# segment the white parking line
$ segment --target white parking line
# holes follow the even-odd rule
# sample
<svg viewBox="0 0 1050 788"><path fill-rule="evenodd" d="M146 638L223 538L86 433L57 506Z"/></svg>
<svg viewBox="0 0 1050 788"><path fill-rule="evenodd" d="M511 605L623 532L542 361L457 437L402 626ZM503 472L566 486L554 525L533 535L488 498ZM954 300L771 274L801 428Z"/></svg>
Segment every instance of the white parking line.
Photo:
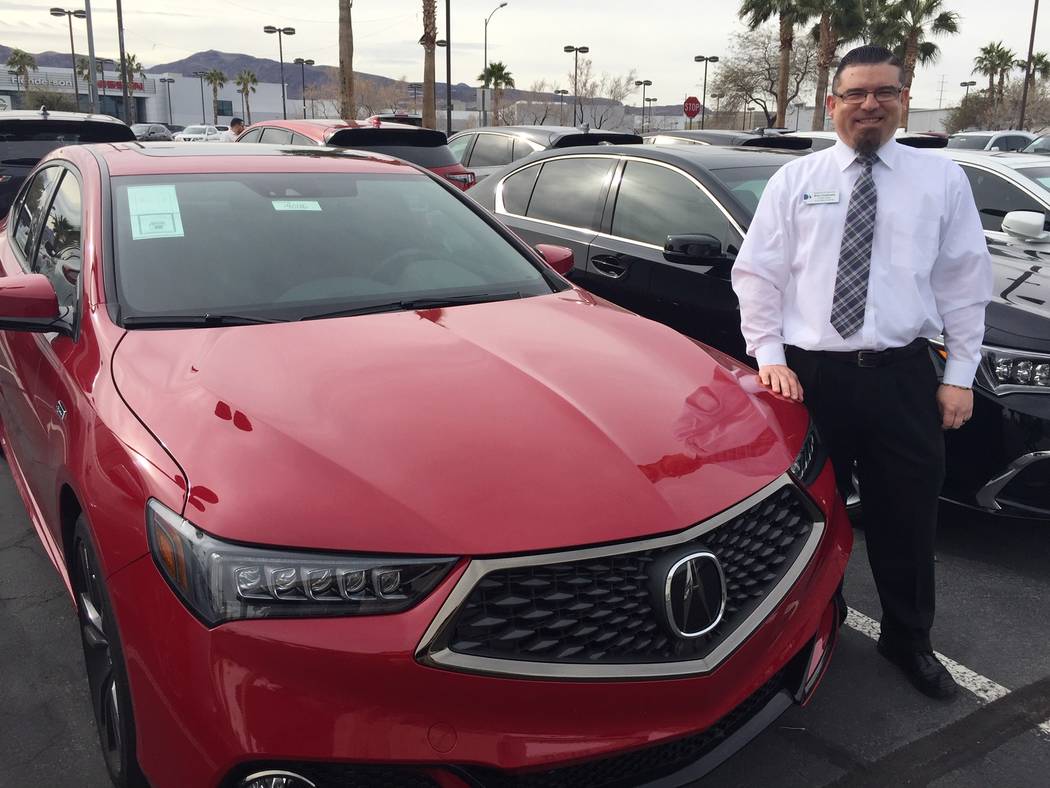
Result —
<svg viewBox="0 0 1050 788"><path fill-rule="evenodd" d="M1011 690L979 674L938 652L934 653L960 686L969 691L986 703L997 700L1008 694ZM878 640L880 632L880 623L849 607L846 622L848 626L874 640ZM1044 736L1050 738L1050 719L1037 727Z"/></svg>

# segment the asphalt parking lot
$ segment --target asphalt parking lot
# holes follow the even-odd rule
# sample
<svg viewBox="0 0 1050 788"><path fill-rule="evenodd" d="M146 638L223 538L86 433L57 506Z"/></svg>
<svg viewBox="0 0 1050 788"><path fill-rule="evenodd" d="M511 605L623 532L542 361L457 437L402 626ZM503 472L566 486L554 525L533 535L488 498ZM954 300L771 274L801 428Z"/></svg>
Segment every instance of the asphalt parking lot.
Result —
<svg viewBox="0 0 1050 788"><path fill-rule="evenodd" d="M698 786L858 786L927 785L945 788L1046 786L1050 780L1050 722L1050 687L1050 523L993 520L947 505L942 510L938 552L939 609L933 641L968 687L949 705L925 699L875 652L872 626L880 611L864 552L863 530L856 530L856 545L845 587L852 612L825 680L810 707L790 710L777 723ZM0 788L105 788L109 784L98 748L86 690L75 615L63 588L31 528L5 466L0 475Z"/></svg>

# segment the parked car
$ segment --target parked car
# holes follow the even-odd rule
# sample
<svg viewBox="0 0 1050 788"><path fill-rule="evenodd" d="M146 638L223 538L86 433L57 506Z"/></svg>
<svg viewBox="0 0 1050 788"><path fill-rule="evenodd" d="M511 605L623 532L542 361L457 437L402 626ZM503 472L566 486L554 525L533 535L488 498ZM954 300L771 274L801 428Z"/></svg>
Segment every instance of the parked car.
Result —
<svg viewBox="0 0 1050 788"><path fill-rule="evenodd" d="M552 126L498 126L472 129L453 135L449 140L450 149L460 162L474 172L479 182L504 166L540 150L606 143L613 144L641 143L641 137L634 134L584 128Z"/></svg>
<svg viewBox="0 0 1050 788"><path fill-rule="evenodd" d="M1037 136L1025 131L1011 130L1003 131L980 131L962 132L950 135L946 147L954 149L1012 152L1022 150L1034 141Z"/></svg>
<svg viewBox="0 0 1050 788"><path fill-rule="evenodd" d="M371 115L362 122L367 125L373 124L377 122L384 123L397 123L421 127L423 124L421 115L413 113L396 112L392 113Z"/></svg>
<svg viewBox="0 0 1050 788"><path fill-rule="evenodd" d="M509 167L476 188L471 195L527 242L569 245L580 262L569 278L593 292L746 360L737 302L729 281L732 264L768 178L796 152L694 145L643 145L541 153ZM987 311L986 360L978 379L975 415L965 429L947 434L949 451L945 497L995 513L1050 518L1050 300L1046 262L1050 256L1050 224L1041 219L1050 208L1050 170L1034 157L955 150L932 155L951 155L968 174L984 224L998 282L997 298Z"/></svg>
<svg viewBox="0 0 1050 788"><path fill-rule="evenodd" d="M791 150L807 150L812 147L812 141L807 138L786 136L774 131L763 133L723 130L662 130L643 135L644 144L663 145L718 145L771 148Z"/></svg>
<svg viewBox="0 0 1050 788"><path fill-rule="evenodd" d="M192 125L173 135L174 141L197 142L223 142L223 134L216 126L210 125Z"/></svg>
<svg viewBox="0 0 1050 788"><path fill-rule="evenodd" d="M177 124L165 123L164 126L170 131L174 134L176 132L180 132L184 130L185 126Z"/></svg>
<svg viewBox="0 0 1050 788"><path fill-rule="evenodd" d="M0 114L0 220L6 215L15 196L25 177L48 152L62 146L87 142L126 141L135 139L132 130L120 120L106 115L46 111L43 107L40 111L6 111Z"/></svg>
<svg viewBox="0 0 1050 788"><path fill-rule="evenodd" d="M146 123L133 123L131 127L136 139L143 141L173 141L173 135L171 131L162 124Z"/></svg>
<svg viewBox="0 0 1050 788"><path fill-rule="evenodd" d="M324 145L370 151L400 158L427 169L448 180L464 191L475 185L475 174L458 163L448 146L444 132L407 125L371 120L362 122L337 120L278 120L256 123L246 129L236 140L240 143L259 143L303 145Z"/></svg>
<svg viewBox="0 0 1050 788"><path fill-rule="evenodd" d="M932 132L909 132L899 128L895 134L896 141L901 144L917 148L930 148L935 149L947 147L947 137ZM794 131L784 136L799 137L812 139L812 150L820 150L832 147L840 139L835 131Z"/></svg>
<svg viewBox="0 0 1050 788"><path fill-rule="evenodd" d="M558 274L573 264L569 250L542 246L539 255L451 185L383 156L260 145L169 147L123 144L60 149L41 163L16 199L13 224L0 234L0 409L5 457L47 552L71 591L81 624L90 691L107 765L121 786L255 788L363 785L437 786L687 784L714 767L794 702L807 702L827 665L844 611L839 591L853 535L805 408L759 388L752 373L724 355L576 289Z"/></svg>
<svg viewBox="0 0 1050 788"><path fill-rule="evenodd" d="M1023 153L1030 154L1050 154L1050 135L1041 135L1033 140L1029 145L1022 150Z"/></svg>

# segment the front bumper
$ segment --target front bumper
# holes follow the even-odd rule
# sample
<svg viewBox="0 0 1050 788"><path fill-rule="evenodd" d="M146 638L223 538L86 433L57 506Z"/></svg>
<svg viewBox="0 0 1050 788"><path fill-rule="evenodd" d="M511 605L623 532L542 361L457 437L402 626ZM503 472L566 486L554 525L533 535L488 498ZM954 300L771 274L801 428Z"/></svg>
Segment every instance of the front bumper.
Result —
<svg viewBox="0 0 1050 788"><path fill-rule="evenodd" d="M238 621L208 630L183 608L147 556L110 577L111 590L125 646L142 765L153 786L223 786L261 765L305 764L326 777L318 787L369 784L397 773L390 785L572 785L574 763L597 776L626 753L659 754L657 767L673 760L660 748L675 746L688 763L674 763L675 769L708 770L753 736L791 702L805 700L827 663L811 664L814 641L829 654L828 620L838 623L837 594L852 543L852 533L827 468L812 491L827 515L827 527L815 552L782 600L744 642L710 673L657 680L553 680L481 675L423 665L414 656L423 636L466 568L461 565L427 600L404 614L366 618ZM529 776L560 771L570 782L532 782ZM664 777L673 785L694 778L683 773ZM353 777L363 769L383 771L383 777Z"/></svg>

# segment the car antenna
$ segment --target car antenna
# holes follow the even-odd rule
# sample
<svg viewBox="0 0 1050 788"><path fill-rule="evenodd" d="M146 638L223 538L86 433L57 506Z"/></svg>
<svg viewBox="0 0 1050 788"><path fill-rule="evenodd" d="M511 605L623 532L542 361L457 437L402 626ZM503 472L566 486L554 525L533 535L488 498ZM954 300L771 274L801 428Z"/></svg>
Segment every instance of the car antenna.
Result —
<svg viewBox="0 0 1050 788"><path fill-rule="evenodd" d="M47 118L49 114L46 105L41 105L40 110L41 115L46 119Z"/></svg>

